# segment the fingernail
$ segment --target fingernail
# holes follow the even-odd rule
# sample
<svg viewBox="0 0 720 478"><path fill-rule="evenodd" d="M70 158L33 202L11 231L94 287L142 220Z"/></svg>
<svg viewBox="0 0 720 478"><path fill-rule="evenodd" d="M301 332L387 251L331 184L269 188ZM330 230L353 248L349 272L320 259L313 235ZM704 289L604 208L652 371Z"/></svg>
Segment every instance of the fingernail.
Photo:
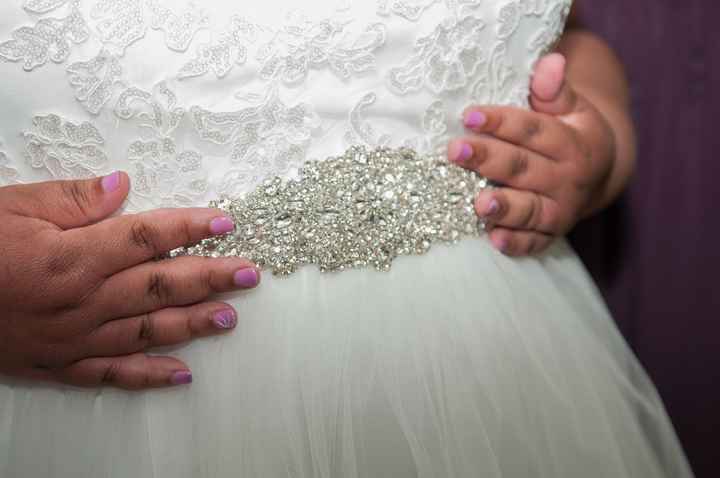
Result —
<svg viewBox="0 0 720 478"><path fill-rule="evenodd" d="M234 275L234 282L238 287L245 288L253 288L258 285L259 279L257 271L253 268L238 270Z"/></svg>
<svg viewBox="0 0 720 478"><path fill-rule="evenodd" d="M192 373L188 371L180 371L174 373L171 378L171 383L174 385L186 385L191 384L193 380Z"/></svg>
<svg viewBox="0 0 720 478"><path fill-rule="evenodd" d="M492 199L488 206L485 214L487 217L492 216L498 213L500 209L500 207L499 203L496 199Z"/></svg>
<svg viewBox="0 0 720 478"><path fill-rule="evenodd" d="M467 128L473 129L478 128L484 125L487 121L487 116L483 113L479 111L474 111L470 113L465 117L464 123Z"/></svg>
<svg viewBox="0 0 720 478"><path fill-rule="evenodd" d="M237 321L237 317L235 311L231 309L226 309L216 313L213 318L213 321L216 327L220 329L232 329L236 327Z"/></svg>
<svg viewBox="0 0 720 478"><path fill-rule="evenodd" d="M101 182L102 188L105 193L111 193L117 191L120 185L121 176L119 172L115 172L102 178Z"/></svg>
<svg viewBox="0 0 720 478"><path fill-rule="evenodd" d="M210 230L212 234L216 235L220 235L229 233L233 231L235 227L234 222L230 218L226 217L219 217L212 220L210 224Z"/></svg>
<svg viewBox="0 0 720 478"><path fill-rule="evenodd" d="M462 143L458 146L454 146L454 151L451 152L451 160L455 162L462 163L468 160L472 157L473 153L473 149L468 143Z"/></svg>

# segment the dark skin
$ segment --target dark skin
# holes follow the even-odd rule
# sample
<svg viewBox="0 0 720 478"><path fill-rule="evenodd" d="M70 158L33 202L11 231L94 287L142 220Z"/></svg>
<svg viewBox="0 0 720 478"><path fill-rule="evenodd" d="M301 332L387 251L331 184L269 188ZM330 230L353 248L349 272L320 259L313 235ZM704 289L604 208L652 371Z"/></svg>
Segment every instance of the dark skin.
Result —
<svg viewBox="0 0 720 478"><path fill-rule="evenodd" d="M145 355L147 349L181 343L201 337L226 333L236 325L236 312L227 304L207 300L213 294L257 286L260 277L253 265L244 259L211 259L188 257L156 262L156 257L173 249L231 229L232 225L220 211L211 209L175 209L109 218L121 205L130 189L126 174L119 173L106 178L84 181L53 182L0 188L0 239L5 246L0 271L0 331L0 373L23 378L56 381L78 386L113 386L132 390L186 384L193 380L189 368L176 358Z"/></svg>
<svg viewBox="0 0 720 478"><path fill-rule="evenodd" d="M218 209L163 210L111 218L120 207L132 186L124 172L95 180L54 182L0 188L0 242L5 246L0 262L0 374L35 380L47 380L88 387L111 386L134 390L186 384L193 379L188 365L171 357L147 355L152 349L231 331L237 323L237 312L228 304L211 300L213 294L258 286L260 276L253 265L244 259L181 258L157 262L153 259L172 249L232 230L233 225ZM628 112L627 85L618 61L604 42L579 29L566 33L557 50L565 56L552 55L539 62L532 84L532 111L492 106L470 106L465 114L468 134L449 143L449 158L504 185L477 197L476 210L494 225L489 238L506 254L516 256L540 252L583 217L605 206L617 196L627 181L634 166L634 135ZM466 143L471 154L460 161L458 153Z"/></svg>
<svg viewBox="0 0 720 478"><path fill-rule="evenodd" d="M577 26L569 29L560 41L556 53L543 58L537 65L531 88L531 111L514 108L476 105L468 108L463 116L469 134L450 142L448 154L450 160L490 178L504 187L482 193L476 200L476 212L491 224L490 239L497 249L510 256L520 256L541 253L557 238L566 234L580 220L609 205L624 189L635 168L635 133L630 114L628 85L620 62L604 41Z"/></svg>

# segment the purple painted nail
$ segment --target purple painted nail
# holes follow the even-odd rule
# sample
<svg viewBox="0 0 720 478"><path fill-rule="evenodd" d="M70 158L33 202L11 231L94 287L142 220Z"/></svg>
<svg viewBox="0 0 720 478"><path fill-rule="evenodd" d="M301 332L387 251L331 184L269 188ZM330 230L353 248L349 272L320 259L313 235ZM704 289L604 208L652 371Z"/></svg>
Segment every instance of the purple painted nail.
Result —
<svg viewBox="0 0 720 478"><path fill-rule="evenodd" d="M486 211L486 216L492 216L498 213L500 209L500 207L499 203L496 199L492 199L488 206L487 210Z"/></svg>
<svg viewBox="0 0 720 478"><path fill-rule="evenodd" d="M473 111L466 116L464 123L466 127L471 129L478 128L484 125L487 121L487 117L484 113L477 111Z"/></svg>
<svg viewBox="0 0 720 478"><path fill-rule="evenodd" d="M216 235L220 235L229 233L233 231L235 227L234 222L230 218L226 217L219 217L212 220L210 224L210 230L212 234Z"/></svg>
<svg viewBox="0 0 720 478"><path fill-rule="evenodd" d="M118 190L120 183L121 177L119 172L115 172L102 178L101 182L102 188L105 193L112 193Z"/></svg>
<svg viewBox="0 0 720 478"><path fill-rule="evenodd" d="M459 148L455 148L456 150L452 154L451 160L455 162L462 163L470 159L473 155L473 150L471 146L466 143L462 143Z"/></svg>
<svg viewBox="0 0 720 478"><path fill-rule="evenodd" d="M234 282L238 287L245 288L253 288L257 286L259 282L259 278L258 273L254 268L250 268L248 269L242 269L238 271L234 274Z"/></svg>
<svg viewBox="0 0 720 478"><path fill-rule="evenodd" d="M218 329L232 329L236 327L237 321L237 317L235 311L231 309L226 309L216 313L213 318L213 322Z"/></svg>
<svg viewBox="0 0 720 478"><path fill-rule="evenodd" d="M191 384L193 380L192 373L188 371L178 371L173 374L171 378L171 383L174 385L186 385Z"/></svg>

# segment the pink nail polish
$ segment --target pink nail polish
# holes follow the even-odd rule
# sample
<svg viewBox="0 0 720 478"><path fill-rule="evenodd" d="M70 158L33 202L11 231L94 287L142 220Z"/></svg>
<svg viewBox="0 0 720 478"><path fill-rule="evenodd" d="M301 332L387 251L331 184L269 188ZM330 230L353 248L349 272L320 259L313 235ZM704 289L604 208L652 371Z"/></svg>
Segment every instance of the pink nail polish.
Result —
<svg viewBox="0 0 720 478"><path fill-rule="evenodd" d="M237 317L235 311L231 309L226 309L216 313L213 318L213 322L218 329L227 329L227 330L235 328L237 321Z"/></svg>
<svg viewBox="0 0 720 478"><path fill-rule="evenodd" d="M234 281L235 285L241 288L253 288L257 286L259 282L259 278L258 273L254 268L250 268L248 269L244 269L237 271L234 275Z"/></svg>
<svg viewBox="0 0 720 478"><path fill-rule="evenodd" d="M465 143L461 143L459 146L455 146L452 151L450 155L450 159L454 162L463 163L468 160L473 156L473 149L469 144Z"/></svg>
<svg viewBox="0 0 720 478"><path fill-rule="evenodd" d="M492 199L488 206L488 207L486 211L486 216L492 216L498 213L500 209L500 207L499 203L496 199Z"/></svg>
<svg viewBox="0 0 720 478"><path fill-rule="evenodd" d="M173 374L171 378L171 383L174 385L186 385L191 384L193 380L192 373L188 371L178 371Z"/></svg>
<svg viewBox="0 0 720 478"><path fill-rule="evenodd" d="M120 183L121 177L119 172L115 172L102 178L101 182L102 188L105 193L112 193L118 190Z"/></svg>
<svg viewBox="0 0 720 478"><path fill-rule="evenodd" d="M227 217L219 217L212 220L210 224L210 230L212 234L216 235L220 235L229 233L234 230L235 226L233 221Z"/></svg>
<svg viewBox="0 0 720 478"><path fill-rule="evenodd" d="M484 125L487 121L487 116L483 113L479 111L473 111L466 116L464 123L467 128L473 129L478 128Z"/></svg>

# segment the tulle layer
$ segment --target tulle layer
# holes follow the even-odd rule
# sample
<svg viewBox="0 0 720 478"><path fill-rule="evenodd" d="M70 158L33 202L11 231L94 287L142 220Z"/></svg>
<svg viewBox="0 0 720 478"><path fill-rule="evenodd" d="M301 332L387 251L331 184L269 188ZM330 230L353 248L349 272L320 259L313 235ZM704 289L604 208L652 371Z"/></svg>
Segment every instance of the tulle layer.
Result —
<svg viewBox="0 0 720 478"><path fill-rule="evenodd" d="M687 477L692 476L668 419L654 388L617 331L599 295L572 250L562 241L543 257L511 260L493 251L484 238L435 248L427 256L400 258L389 273L359 270L324 275L309 267L286 279L266 278L258 291L228 297L240 312L240 325L233 335L200 342L172 351L192 365L196 382L189 388L131 394L108 389L101 392L0 382L0 476L8 478L49 477L177 478L272 477L374 478L445 477Z"/></svg>

